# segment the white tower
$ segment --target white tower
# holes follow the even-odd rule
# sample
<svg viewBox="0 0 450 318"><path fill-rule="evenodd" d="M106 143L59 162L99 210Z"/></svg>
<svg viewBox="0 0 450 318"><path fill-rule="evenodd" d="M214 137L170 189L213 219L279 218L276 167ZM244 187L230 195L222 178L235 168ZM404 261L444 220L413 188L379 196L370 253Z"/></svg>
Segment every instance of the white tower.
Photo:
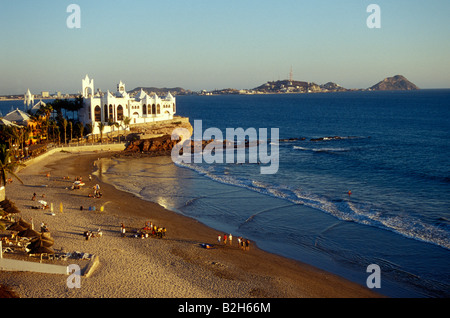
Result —
<svg viewBox="0 0 450 318"><path fill-rule="evenodd" d="M120 82L117 86L117 91L123 94L124 92L125 94L125 84L120 81Z"/></svg>
<svg viewBox="0 0 450 318"><path fill-rule="evenodd" d="M89 79L88 75L86 75L85 79L82 80L82 97L87 98L88 98L94 95L94 81L93 79Z"/></svg>
<svg viewBox="0 0 450 318"><path fill-rule="evenodd" d="M32 95L29 88L24 96L24 104L26 107L27 110L30 105L32 107L34 103L34 95Z"/></svg>

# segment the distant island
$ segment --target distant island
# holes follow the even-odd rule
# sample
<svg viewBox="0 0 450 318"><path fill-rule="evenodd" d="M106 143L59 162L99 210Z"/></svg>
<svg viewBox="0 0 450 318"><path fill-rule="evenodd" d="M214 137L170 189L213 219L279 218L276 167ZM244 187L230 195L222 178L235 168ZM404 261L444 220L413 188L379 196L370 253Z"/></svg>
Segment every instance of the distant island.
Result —
<svg viewBox="0 0 450 318"><path fill-rule="evenodd" d="M396 76L386 78L374 85L368 88L352 89L345 88L333 82L328 82L324 84L320 85L312 82L300 81L290 79L286 80L269 81L253 89L239 89L231 88L211 90L211 91L204 90L196 92L179 87L169 88L143 87L137 87L127 92L132 97L138 95L141 89L149 95L156 94L159 96L165 96L170 92L173 96L182 95L204 95L259 94L277 94L300 93L315 93L336 92L359 91L375 91L398 90L419 90L417 86L401 75L394 75ZM24 98L24 95L10 95L6 96L0 96L0 100L19 100ZM63 95L59 93L58 96L50 96L46 98L73 98L77 97L81 93L75 94L69 94ZM35 95L35 98L45 98L44 96L39 95ZM98 94L105 94L99 91Z"/></svg>
<svg viewBox="0 0 450 318"><path fill-rule="evenodd" d="M351 89L345 88L336 83L330 82L321 85L311 82L291 80L285 80L271 81L252 89L241 89L241 90L229 88L225 89L209 91L204 90L199 94L204 95L235 94L271 94L294 93L315 93L334 92L357 91L370 91L393 90L418 90L419 88L401 75L397 75L395 76L386 78L378 83L366 89Z"/></svg>
<svg viewBox="0 0 450 318"><path fill-rule="evenodd" d="M369 88L369 90L417 90L419 89L416 85L412 83L403 76L401 75L397 75L395 76L386 78L378 83Z"/></svg>

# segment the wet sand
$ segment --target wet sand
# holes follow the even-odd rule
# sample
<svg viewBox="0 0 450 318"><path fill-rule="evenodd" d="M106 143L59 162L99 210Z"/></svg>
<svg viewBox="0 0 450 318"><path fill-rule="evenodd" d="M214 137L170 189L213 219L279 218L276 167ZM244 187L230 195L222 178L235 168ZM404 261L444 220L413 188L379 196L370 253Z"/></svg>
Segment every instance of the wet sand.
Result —
<svg viewBox="0 0 450 318"><path fill-rule="evenodd" d="M102 157L112 157L113 152L68 153L59 152L44 160L24 168L19 174L25 185L15 181L6 187L7 197L14 202L21 211L20 215L28 222L32 218L36 228L43 222L47 224L55 241L54 250L69 252L77 251L97 255L100 261L99 265L90 277L81 277L81 288L67 288L67 276L20 272L0 272L0 282L24 298L193 298L329 298L380 297L369 289L314 267L260 250L252 242L249 251L242 251L237 244L237 238L233 238L233 245L217 245L217 235L221 232L206 226L194 220L165 209L158 204L140 199L131 194L117 190L111 185L103 183L94 176L92 182L87 179L95 168L95 160ZM131 230L144 227L146 220L167 229L166 237L162 239L152 238L141 239L131 237ZM38 210L30 208L37 202L30 200L34 192L40 200L44 193L46 202L53 203L55 216L50 215L49 210ZM104 236L86 240L82 233L87 230L96 231L100 227ZM86 184L82 189L70 190L75 176L81 176ZM88 196L98 182L103 196L99 199ZM128 230L127 237L121 237L120 226L122 221ZM204 249L202 243L212 244L214 248ZM89 206L96 206L96 211L88 211ZM59 209L61 202L63 206L63 214ZM63 176L69 176L71 180L64 180ZM46 177L48 171L51 177Z"/></svg>

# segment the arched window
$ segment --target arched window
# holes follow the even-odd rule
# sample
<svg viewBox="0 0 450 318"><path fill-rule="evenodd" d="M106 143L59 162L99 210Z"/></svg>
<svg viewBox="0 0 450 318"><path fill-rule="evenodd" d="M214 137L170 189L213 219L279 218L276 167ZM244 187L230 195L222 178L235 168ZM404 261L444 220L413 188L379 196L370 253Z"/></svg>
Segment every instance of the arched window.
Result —
<svg viewBox="0 0 450 318"><path fill-rule="evenodd" d="M147 107L145 103L143 106L143 115L147 115Z"/></svg>
<svg viewBox="0 0 450 318"><path fill-rule="evenodd" d="M100 106L96 106L94 109L94 114L95 122L101 122L101 110Z"/></svg>
<svg viewBox="0 0 450 318"><path fill-rule="evenodd" d="M136 123L136 119L139 118L139 113L138 112L134 112L133 115L133 119L134 123Z"/></svg>
<svg viewBox="0 0 450 318"><path fill-rule="evenodd" d="M161 112L161 108L159 103L157 106L157 112L155 113L160 114Z"/></svg>
<svg viewBox="0 0 450 318"><path fill-rule="evenodd" d="M114 120L113 119L113 106L111 105L109 105L109 115L108 119Z"/></svg>
<svg viewBox="0 0 450 318"><path fill-rule="evenodd" d="M156 105L154 104L152 104L152 114L156 114Z"/></svg>
<svg viewBox="0 0 450 318"><path fill-rule="evenodd" d="M108 116L108 109L107 105L105 105L103 111L104 112L103 116L104 120L107 120Z"/></svg>
<svg viewBox="0 0 450 318"><path fill-rule="evenodd" d="M85 89L85 93L84 91L86 97L90 97L91 94L92 96L93 91L92 93L92 88L90 87L86 87Z"/></svg>
<svg viewBox="0 0 450 318"><path fill-rule="evenodd" d="M173 105L173 113L176 113L176 106L174 102Z"/></svg>
<svg viewBox="0 0 450 318"><path fill-rule="evenodd" d="M118 121L122 121L124 116L123 115L123 107L120 105L118 105L117 110L117 119Z"/></svg>

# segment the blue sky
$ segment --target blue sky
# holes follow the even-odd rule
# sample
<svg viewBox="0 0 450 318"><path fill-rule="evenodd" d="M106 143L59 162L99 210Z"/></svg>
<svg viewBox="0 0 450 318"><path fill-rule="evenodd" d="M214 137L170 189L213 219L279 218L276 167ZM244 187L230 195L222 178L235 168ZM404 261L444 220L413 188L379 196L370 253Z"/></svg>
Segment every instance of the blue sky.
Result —
<svg viewBox="0 0 450 318"><path fill-rule="evenodd" d="M386 77L401 74L422 88L450 88L450 0L417 1L357 0L337 1L267 0L167 0L163 1L139 0L70 0L50 0L44 1L18 0L14 1L2 1L0 8L1 59L0 66L0 94L23 94L28 87L34 94L43 91L76 92L80 90L81 80L87 74L94 79L96 88L114 90L119 80L125 81L128 90L138 86L179 87L195 90L222 88L253 88L271 80L286 79L292 66L295 79L319 83L332 81L349 88L367 88ZM368 29L366 7L373 2L381 7L381 29ZM69 29L65 23L69 15L65 10L73 2L81 7L81 29Z"/></svg>

